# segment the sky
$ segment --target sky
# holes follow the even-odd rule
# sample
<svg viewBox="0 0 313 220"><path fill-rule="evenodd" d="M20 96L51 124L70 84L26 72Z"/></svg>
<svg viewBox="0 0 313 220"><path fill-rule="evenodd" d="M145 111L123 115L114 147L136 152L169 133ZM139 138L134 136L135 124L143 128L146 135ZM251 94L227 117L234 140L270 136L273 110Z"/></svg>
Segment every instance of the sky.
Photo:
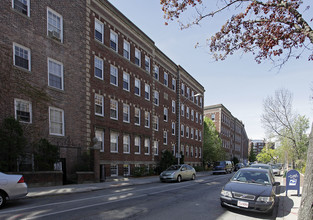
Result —
<svg viewBox="0 0 313 220"><path fill-rule="evenodd" d="M240 52L234 54L223 61L214 61L205 46L206 39L215 33L225 23L225 19L233 15L231 11L214 17L209 20L205 20L199 25L187 29L181 30L176 20L166 25L163 16L163 12L160 4L158 0L108 0L150 38L154 41L156 46L173 61L177 64L181 66L199 82L205 87L204 102L204 106L222 104L231 112L233 116L242 121L244 125L249 139L261 139L268 138L261 122L261 116L263 112L263 100L270 96L274 96L276 90L283 88L288 89L293 95L293 107L294 111L309 118L311 126L313 119L313 61L308 61L308 53L304 54L300 59L293 59L284 65L281 69L273 68L273 63L267 61L260 64L256 63L251 53L243 54ZM186 19L191 19L193 15L191 10L185 15ZM308 11L305 11L304 15L313 15L312 8ZM194 47L198 42L200 47ZM313 21L309 24L313 27ZM305 3L311 0L304 0Z"/></svg>

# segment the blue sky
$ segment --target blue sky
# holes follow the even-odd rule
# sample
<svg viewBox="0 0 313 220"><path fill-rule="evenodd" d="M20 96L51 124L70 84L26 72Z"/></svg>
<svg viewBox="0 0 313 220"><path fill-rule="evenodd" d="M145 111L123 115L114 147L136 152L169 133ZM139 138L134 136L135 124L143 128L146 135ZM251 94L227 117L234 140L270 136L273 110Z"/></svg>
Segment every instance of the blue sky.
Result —
<svg viewBox="0 0 313 220"><path fill-rule="evenodd" d="M282 88L286 88L293 93L293 107L296 112L309 118L311 125L313 120L313 101L311 97L313 96L313 61L308 61L307 53L299 59L290 61L280 70L272 68L273 64L269 61L259 64L256 63L252 54L243 54L239 52L229 57L224 61L213 61L205 46L194 48L198 41L201 46L205 44L206 39L216 32L221 25L225 23L225 18L232 13L217 16L212 19L203 21L200 26L195 26L181 31L178 24L175 20L168 25L164 25L163 13L158 0L154 1L140 0L110 0L111 3L148 36L155 42L156 46L160 49L171 59L177 64L179 64L204 86L205 90L204 103L205 106L217 104L223 104L233 115L244 123L247 134L250 139L262 139L267 137L261 123L261 117L263 110L263 101L266 97L274 95L275 90ZM311 10L305 14L313 14ZM192 13L191 9L188 13Z"/></svg>

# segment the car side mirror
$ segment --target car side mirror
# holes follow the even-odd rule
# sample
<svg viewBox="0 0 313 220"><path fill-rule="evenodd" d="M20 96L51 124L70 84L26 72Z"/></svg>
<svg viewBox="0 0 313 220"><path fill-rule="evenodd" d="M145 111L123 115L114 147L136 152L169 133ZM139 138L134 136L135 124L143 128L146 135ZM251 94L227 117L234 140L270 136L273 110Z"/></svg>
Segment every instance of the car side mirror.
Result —
<svg viewBox="0 0 313 220"><path fill-rule="evenodd" d="M280 186L280 182L274 182L274 184L272 185L276 186Z"/></svg>

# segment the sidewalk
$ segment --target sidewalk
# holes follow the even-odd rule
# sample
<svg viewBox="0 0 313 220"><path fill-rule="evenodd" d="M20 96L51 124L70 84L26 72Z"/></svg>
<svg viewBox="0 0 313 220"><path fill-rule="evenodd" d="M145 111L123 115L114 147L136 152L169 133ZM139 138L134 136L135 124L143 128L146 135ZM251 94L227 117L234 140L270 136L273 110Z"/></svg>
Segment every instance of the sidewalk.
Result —
<svg viewBox="0 0 313 220"><path fill-rule="evenodd" d="M297 191L295 190L288 190L288 193L286 197L286 178L280 177L280 182L281 184L280 189L280 193L281 194L277 195L279 198L279 203L277 215L276 219L279 220L297 220L298 218L298 213L301 201L301 196L303 183L304 177L301 173L300 176L300 196L297 195Z"/></svg>

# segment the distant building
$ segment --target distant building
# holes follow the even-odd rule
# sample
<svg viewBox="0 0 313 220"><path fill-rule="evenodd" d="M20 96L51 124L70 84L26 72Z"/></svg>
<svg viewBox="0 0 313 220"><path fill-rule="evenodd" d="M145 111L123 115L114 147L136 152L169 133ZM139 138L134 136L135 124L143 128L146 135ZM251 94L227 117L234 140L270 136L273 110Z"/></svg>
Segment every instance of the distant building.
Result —
<svg viewBox="0 0 313 220"><path fill-rule="evenodd" d="M248 161L248 151L249 141L245 129L244 124L240 120L233 116L229 110L222 104L206 106L204 108L204 116L210 118L215 124L217 130L220 134L222 141L222 145L225 150L228 159L233 159L231 158L236 157L242 162Z"/></svg>
<svg viewBox="0 0 313 220"><path fill-rule="evenodd" d="M266 144L265 140L249 140L249 145L250 147L249 152L251 148L253 150L255 155L258 155L266 145Z"/></svg>

